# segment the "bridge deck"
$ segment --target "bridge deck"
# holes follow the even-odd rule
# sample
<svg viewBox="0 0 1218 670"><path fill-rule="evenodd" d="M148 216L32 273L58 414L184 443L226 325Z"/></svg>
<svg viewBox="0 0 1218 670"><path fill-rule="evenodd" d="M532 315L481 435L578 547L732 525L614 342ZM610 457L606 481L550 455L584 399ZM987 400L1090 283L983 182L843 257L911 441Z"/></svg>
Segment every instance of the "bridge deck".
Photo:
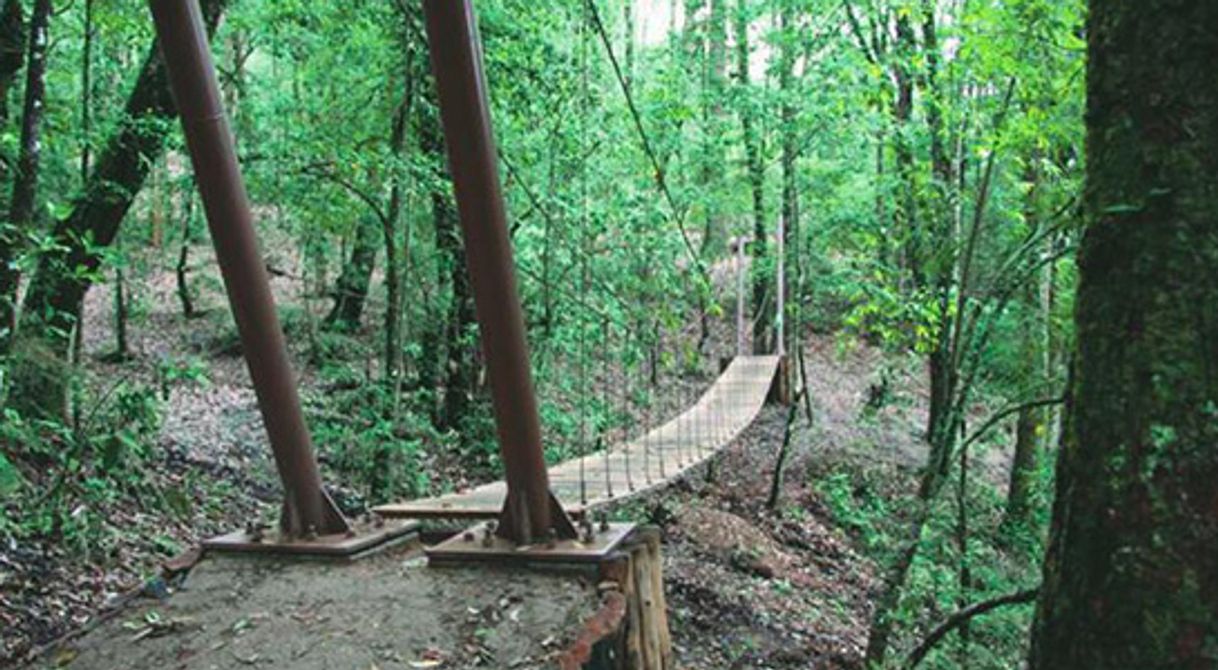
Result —
<svg viewBox="0 0 1218 670"><path fill-rule="evenodd" d="M599 451L554 465L548 470L552 491L570 515L579 516L592 509L664 486L713 455L751 424L763 405L779 363L778 356L736 357L715 382L695 403L678 416L659 427L624 443L612 445L608 452ZM456 493L380 506L375 511L387 517L489 519L499 516L506 493L506 483L499 481Z"/></svg>

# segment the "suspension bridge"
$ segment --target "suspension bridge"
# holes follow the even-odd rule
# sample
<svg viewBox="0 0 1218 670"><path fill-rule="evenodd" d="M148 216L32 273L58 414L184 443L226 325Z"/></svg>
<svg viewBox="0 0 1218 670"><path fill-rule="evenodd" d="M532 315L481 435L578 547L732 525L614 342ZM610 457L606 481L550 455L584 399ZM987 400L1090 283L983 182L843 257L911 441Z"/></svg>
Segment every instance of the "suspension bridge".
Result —
<svg viewBox="0 0 1218 670"><path fill-rule="evenodd" d="M752 423L770 392L780 361L779 356L737 356L695 403L667 422L634 438L551 466L548 471L552 492L571 517L583 517L594 510L664 487L711 458ZM374 511L387 517L419 519L443 518L464 519L494 519L501 513L507 494L507 482L498 481L452 494L379 506Z"/></svg>

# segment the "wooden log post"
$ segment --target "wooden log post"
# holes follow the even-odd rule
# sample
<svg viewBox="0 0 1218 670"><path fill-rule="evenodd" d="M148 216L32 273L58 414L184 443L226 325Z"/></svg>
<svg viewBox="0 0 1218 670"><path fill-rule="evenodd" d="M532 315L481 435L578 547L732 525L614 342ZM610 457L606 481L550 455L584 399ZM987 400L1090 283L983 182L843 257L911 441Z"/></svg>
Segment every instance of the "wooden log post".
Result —
<svg viewBox="0 0 1218 670"><path fill-rule="evenodd" d="M652 526L639 530L623 544L621 549L600 565L599 575L603 606L586 624L576 641L559 659L559 667L565 670L671 670L675 668L664 593L659 531Z"/></svg>

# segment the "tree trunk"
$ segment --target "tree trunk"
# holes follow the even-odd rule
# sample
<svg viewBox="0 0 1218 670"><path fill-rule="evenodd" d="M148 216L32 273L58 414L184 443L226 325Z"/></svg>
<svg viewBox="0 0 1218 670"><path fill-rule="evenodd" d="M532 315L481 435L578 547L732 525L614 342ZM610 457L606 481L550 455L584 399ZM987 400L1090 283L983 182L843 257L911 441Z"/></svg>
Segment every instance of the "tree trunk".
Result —
<svg viewBox="0 0 1218 670"><path fill-rule="evenodd" d="M125 262L121 260L114 270L114 291L113 296L114 318L115 352L109 357L111 361L120 362L128 359L130 355L128 332L129 313L126 292L126 278L122 263ZM121 255L121 241L116 241L115 246Z"/></svg>
<svg viewBox="0 0 1218 670"><path fill-rule="evenodd" d="M1212 71L1218 51L1211 27L1218 25L1218 3L1153 0L1092 0L1086 33L1089 45L1086 183L1084 193L1085 231L1079 254L1075 367L1057 474L1057 494L1029 660L1031 669L1214 668L1218 623L1218 416L1218 273L1218 83Z"/></svg>
<svg viewBox="0 0 1218 670"><path fill-rule="evenodd" d="M1024 408L1017 414L1015 446L1009 479L1007 502L1001 527L1007 533L1018 528L1029 528L1036 475L1040 460L1040 448L1044 424L1041 417L1045 411L1040 408Z"/></svg>
<svg viewBox="0 0 1218 670"><path fill-rule="evenodd" d="M917 250L910 258L914 287L933 289L936 306L934 330L935 342L928 359L930 400L926 433L931 449L930 467L945 470L951 445L955 443L951 433L953 405L959 379L958 352L954 351L952 339L955 322L951 307L953 286L956 281L958 257L952 256L933 258L930 253L943 254L957 246L952 204L955 198L952 162L947 151L943 114L943 95L938 83L939 50L934 0L924 0L922 4L923 50L926 66L924 82L927 129L930 137L930 152L933 186L925 207L919 208L926 223L913 221L910 233L915 239L913 248ZM906 50L915 48L911 34L903 38ZM913 58L913 52L905 52L905 58ZM906 187L912 191L915 185L907 182Z"/></svg>
<svg viewBox="0 0 1218 670"><path fill-rule="evenodd" d="M720 138L727 131L724 127L724 100L726 96L727 50L727 25L728 15L727 0L712 0L707 23L707 42L703 69L701 173L705 219L701 250L703 254L711 250L724 235L721 207L716 196L723 188L724 158Z"/></svg>
<svg viewBox="0 0 1218 670"><path fill-rule="evenodd" d="M459 427L468 411L476 377L474 350L477 343L468 341L468 336L476 320L465 260L463 243L451 190L448 186L447 164L438 119L433 111L424 111L420 133L421 149L433 160L440 175L431 194L431 202L437 249L441 257L437 285L449 285L451 293L443 323L442 335L445 351L443 359L437 350L430 355L446 365L437 374L443 378L444 395L435 417L437 428L448 429Z"/></svg>
<svg viewBox="0 0 1218 670"><path fill-rule="evenodd" d="M21 277L17 264L19 256L25 246L23 241L26 234L32 232L35 224L35 208L41 156L41 141L40 136L45 100L46 55L49 38L47 33L52 8L50 0L36 0L29 27L28 62L19 154L13 184L7 225L0 229L0 354L7 351L16 332L17 322L16 300Z"/></svg>
<svg viewBox="0 0 1218 670"><path fill-rule="evenodd" d="M924 2L922 18L927 64L926 86L928 90L927 121L931 139L931 164L936 188L929 209L932 227L925 231L920 223L916 186L916 165L908 127L913 117L915 81L912 65L917 56L918 45L910 13L901 11L895 19L896 39L891 72L897 95L892 108L894 160L900 191L893 212L893 234L905 242L901 248L902 286L918 289L928 287L927 268L938 266L934 281L938 311L934 345L927 359L930 394L925 436L929 452L917 495L917 506L896 559L886 570L883 588L872 617L865 659L869 667L882 667L889 650L894 624L892 619L917 552L933 502L948 475L960 421L954 403L959 380L951 345L954 322L949 309L955 270L953 263L929 263L925 250L949 248L954 243L948 199L953 184L951 164L945 148L943 122L937 83L938 49L933 3Z"/></svg>
<svg viewBox="0 0 1218 670"><path fill-rule="evenodd" d="M446 262L452 294L450 299L445 339L447 343L447 372L444 384L444 400L440 424L446 428L455 429L460 427L469 411L475 390L476 370L476 359L473 354L477 343L468 338L476 321L474 307L455 208L450 199L450 191L438 192L433 194L433 213L437 234Z"/></svg>
<svg viewBox="0 0 1218 670"><path fill-rule="evenodd" d="M386 269L387 305L385 313L385 348L384 352L386 379L393 380L401 376L403 344L402 327L404 261L408 261L410 250L408 242L399 249L397 242L399 226L404 197L403 177L400 169L393 171L388 209L382 224L382 238L386 253ZM413 69L414 59L414 44L408 41L405 46L405 64L406 78L403 91L403 98L394 116L390 139L390 148L395 158L403 158L406 146L407 123L413 107L416 74Z"/></svg>
<svg viewBox="0 0 1218 670"><path fill-rule="evenodd" d="M888 651L895 622L891 619L900 602L900 597L910 569L917 554L918 550L929 514L929 504L926 498L919 496L912 520L908 523L906 537L902 539L901 549L892 563L885 571L880 594L875 600L873 614L870 623L864 665L868 668L883 668Z"/></svg>
<svg viewBox="0 0 1218 670"><path fill-rule="evenodd" d="M84 32L81 59L81 99L80 104L81 126L80 134L81 140L80 172L81 186L87 183L91 160L92 107L93 101L92 55L95 38L94 17L94 0L85 0L84 7Z"/></svg>
<svg viewBox="0 0 1218 670"><path fill-rule="evenodd" d="M625 80L629 83L633 81L635 58L635 11L634 0L625 0L622 7L623 19L623 34L624 74Z"/></svg>
<svg viewBox="0 0 1218 670"><path fill-rule="evenodd" d="M9 118L8 109L8 92L24 64L26 48L26 27L22 5L22 0L6 0L0 11L0 126L6 126Z"/></svg>
<svg viewBox="0 0 1218 670"><path fill-rule="evenodd" d="M359 327L372 277L381 236L377 221L371 217L361 217L357 220L354 240L349 259L344 265L335 285L334 292L334 304L325 318L325 325L352 332Z"/></svg>
<svg viewBox="0 0 1218 670"><path fill-rule="evenodd" d="M164 161L158 161L152 166L151 179L148 191L149 217L149 245L159 250L163 244L165 215L164 210L164 194L167 167Z"/></svg>
<svg viewBox="0 0 1218 670"><path fill-rule="evenodd" d="M175 267L176 291L182 310L184 318L193 318L197 315L187 278L188 272L189 253L193 235L194 197L193 190L187 189L183 195L185 205L182 220L182 228L178 260Z"/></svg>
<svg viewBox="0 0 1218 670"><path fill-rule="evenodd" d="M1015 445L1004 518L1001 527L1007 532L1020 528L1030 529L1032 505L1042 446L1045 442L1047 409L1027 407L1018 413ZM1020 358L1031 379L1049 382L1049 372L1045 363L1047 344L1044 337L1046 330L1036 322L1049 316L1041 313L1043 272L1036 272L1029 279L1024 289L1022 313L1026 315L1020 341ZM1036 165L1039 158L1035 154L1029 157L1025 177L1029 187L1025 205L1025 222L1029 229L1036 229L1039 217L1037 203L1039 191L1039 172Z"/></svg>
<svg viewBox="0 0 1218 670"><path fill-rule="evenodd" d="M892 134L894 153L894 166L899 185L899 190L893 210L893 235L905 242L901 250L902 284L907 288L921 286L923 282L920 265L921 251L915 190L916 170L914 152L910 141L908 127L912 119L914 102L914 81L910 66L916 47L914 31L907 13L899 13L896 22L897 38L892 68L892 76L896 89L896 96L892 110L894 126Z"/></svg>
<svg viewBox="0 0 1218 670"><path fill-rule="evenodd" d="M101 261L98 251L112 243L123 219L148 176L149 166L160 154L175 112L157 42L153 42L125 108L125 115L98 158L82 194L77 197L70 215L56 223L51 234L54 250L41 255L24 302L22 332L15 345L27 349L41 364L14 369L10 404L38 416L64 416L66 365L71 333L76 329L83 298ZM202 8L209 35L213 33L228 0L202 0Z"/></svg>
<svg viewBox="0 0 1218 670"><path fill-rule="evenodd" d="M741 107L739 111L745 149L749 185L752 197L753 231L751 275L752 279L753 343L754 353L761 354L769 351L770 324L772 320L766 307L766 298L770 281L764 267L767 250L768 228L766 218L764 195L764 168L760 140L754 121L754 111L750 96L750 66L751 50L748 33L751 22L751 12L748 0L738 0L734 18L738 85L740 89Z"/></svg>
<svg viewBox="0 0 1218 670"><path fill-rule="evenodd" d="M796 111L793 103L794 95L795 40L798 35L791 2L781 2L779 10L778 24L780 28L779 71L781 138L781 214L783 221L783 244L786 251L785 257L776 261L784 264L783 280L794 275L786 269L792 264L788 261L796 255L792 242L799 225L798 218L796 170L797 149L796 126ZM775 337L789 342L788 333L792 330L790 320L784 317L782 323L784 332L776 332Z"/></svg>

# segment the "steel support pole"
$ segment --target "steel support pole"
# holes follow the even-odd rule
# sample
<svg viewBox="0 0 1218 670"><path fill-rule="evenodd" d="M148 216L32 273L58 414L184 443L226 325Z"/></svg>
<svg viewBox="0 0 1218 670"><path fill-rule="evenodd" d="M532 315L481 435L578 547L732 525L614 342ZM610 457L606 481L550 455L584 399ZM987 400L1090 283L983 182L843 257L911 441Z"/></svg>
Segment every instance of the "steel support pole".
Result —
<svg viewBox="0 0 1218 670"><path fill-rule="evenodd" d="M508 492L497 534L518 544L530 544L547 539L576 537L575 529L551 493L543 454L539 416L531 375L530 361L497 162L497 154L486 91L480 42L472 0L424 0L426 26L450 168L463 234L465 251L491 389L500 448L505 467Z"/></svg>
<svg viewBox="0 0 1218 670"><path fill-rule="evenodd" d="M262 415L285 494L280 531L290 539L344 533L350 528L323 488L261 254L229 124L223 109L215 69L197 0L149 0L172 92L180 115L215 250Z"/></svg>

